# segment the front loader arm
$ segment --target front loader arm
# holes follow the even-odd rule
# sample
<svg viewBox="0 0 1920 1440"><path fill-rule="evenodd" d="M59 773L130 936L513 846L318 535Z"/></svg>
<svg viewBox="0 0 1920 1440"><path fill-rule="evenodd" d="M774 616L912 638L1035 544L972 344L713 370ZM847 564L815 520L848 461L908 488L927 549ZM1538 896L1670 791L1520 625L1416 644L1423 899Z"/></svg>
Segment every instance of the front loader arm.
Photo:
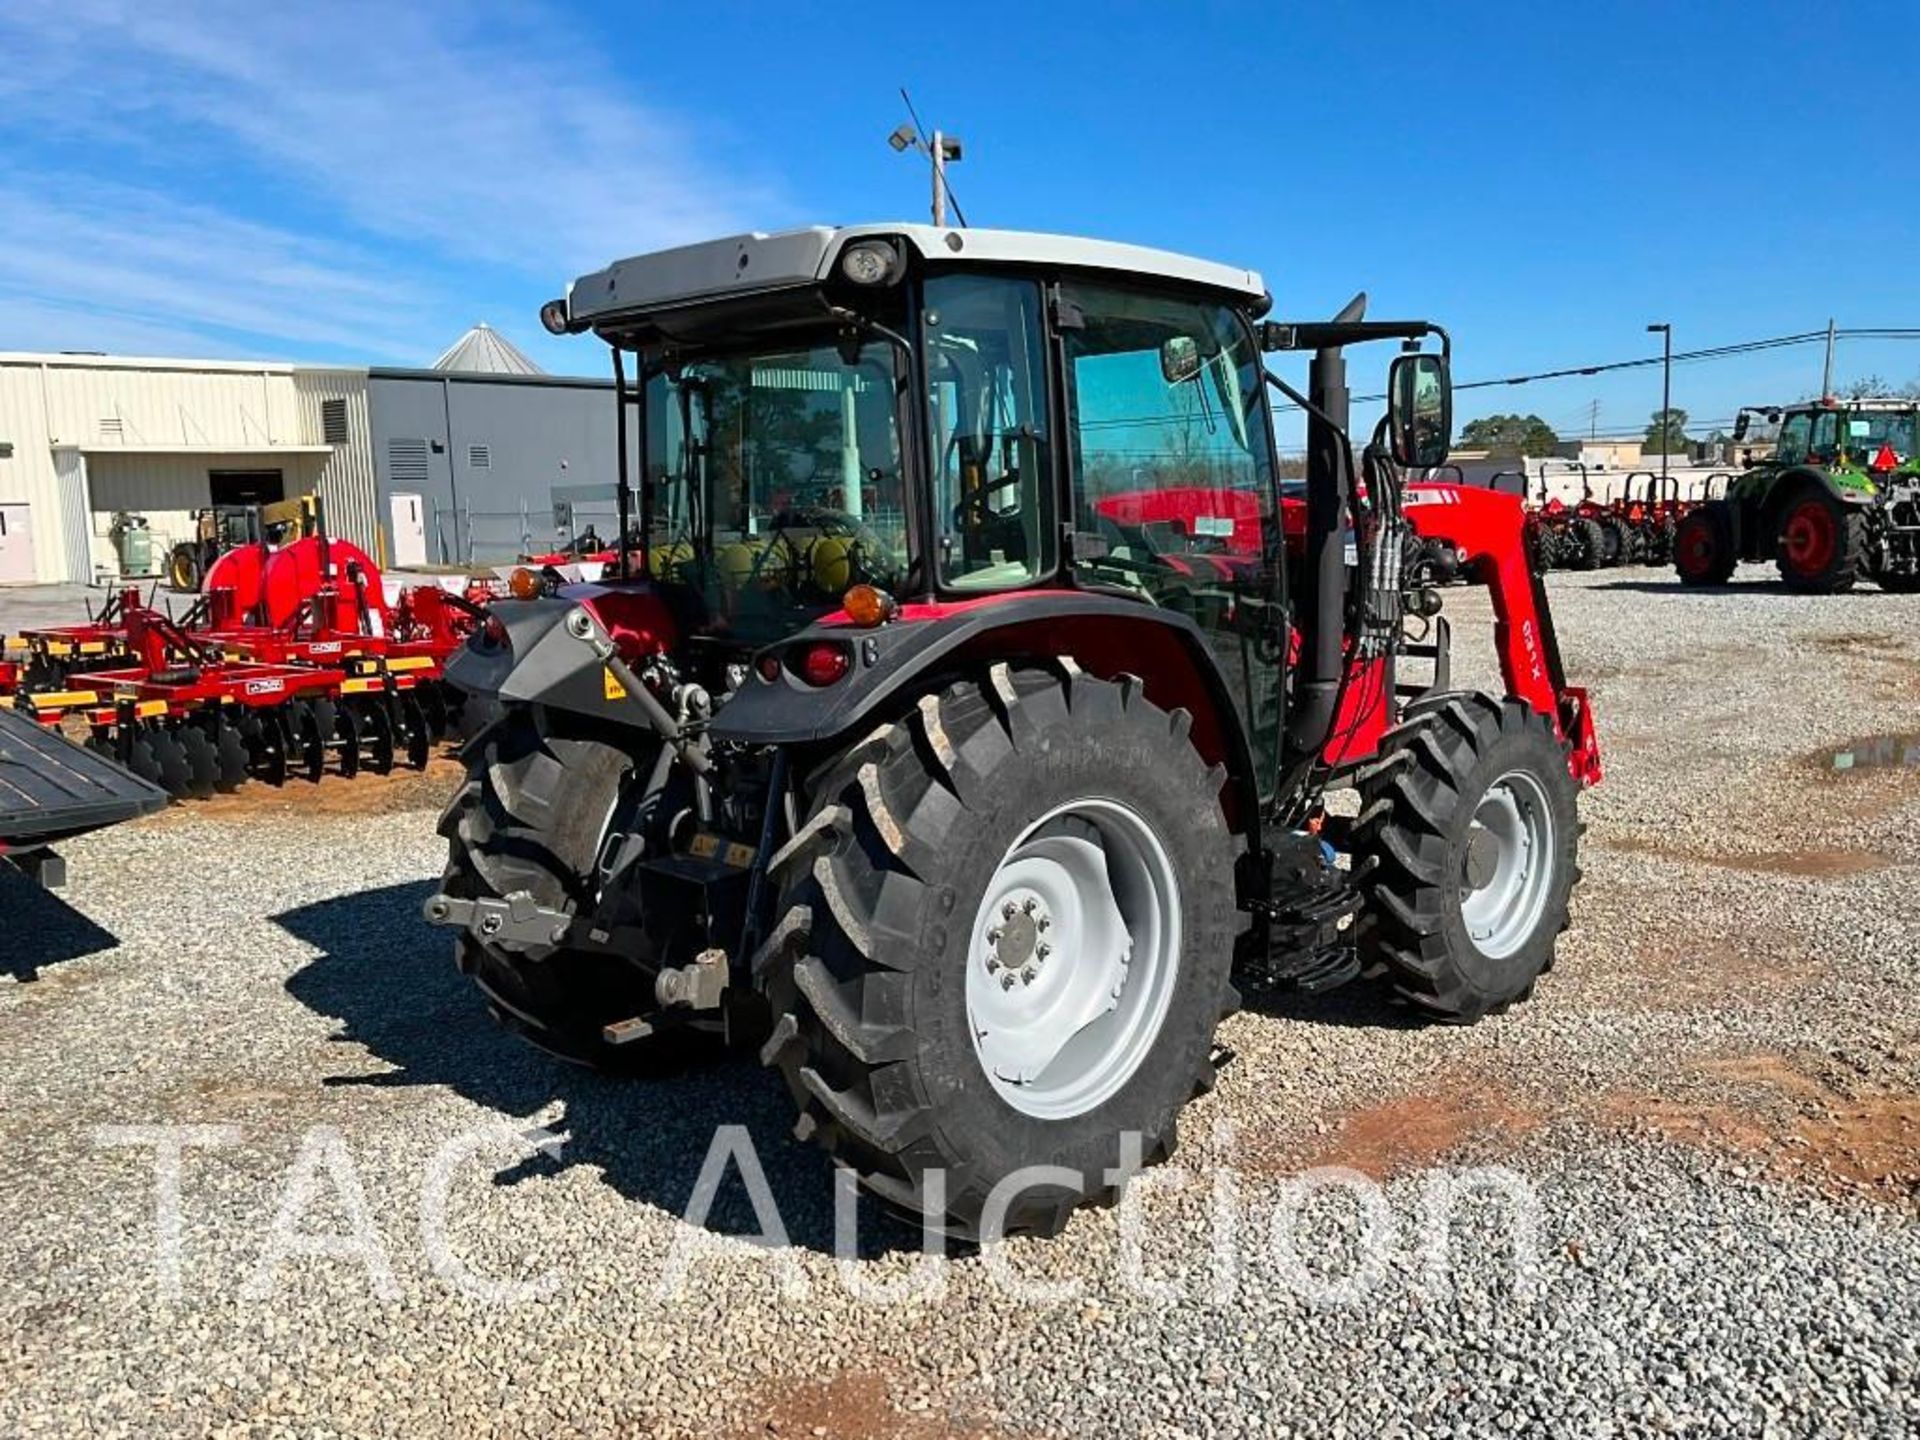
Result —
<svg viewBox="0 0 1920 1440"><path fill-rule="evenodd" d="M1600 782L1602 766L1586 690L1567 683L1544 586L1529 565L1525 551L1523 505L1517 497L1496 491L1443 483L1417 482L1407 486L1402 507L1412 530L1423 539L1447 542L1457 550L1460 571L1489 588L1495 619L1495 643L1508 692L1552 720L1569 752L1569 771L1583 786Z"/></svg>

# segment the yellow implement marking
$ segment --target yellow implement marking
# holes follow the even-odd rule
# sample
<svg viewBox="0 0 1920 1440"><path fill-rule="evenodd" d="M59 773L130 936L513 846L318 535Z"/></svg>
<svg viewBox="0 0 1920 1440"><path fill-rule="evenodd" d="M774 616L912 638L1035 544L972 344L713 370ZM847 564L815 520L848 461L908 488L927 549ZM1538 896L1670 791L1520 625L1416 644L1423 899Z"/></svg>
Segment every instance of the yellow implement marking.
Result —
<svg viewBox="0 0 1920 1440"><path fill-rule="evenodd" d="M616 676L609 670L603 670L603 689L604 697L608 700L619 700L627 698L628 693Z"/></svg>
<svg viewBox="0 0 1920 1440"><path fill-rule="evenodd" d="M380 683L378 679L372 678L351 678L344 681L341 686L342 693L355 694L366 693L379 688Z"/></svg>
<svg viewBox="0 0 1920 1440"><path fill-rule="evenodd" d="M396 673L431 668L435 662L430 656L398 657L387 662L386 669Z"/></svg>
<svg viewBox="0 0 1920 1440"><path fill-rule="evenodd" d="M98 699L94 691L64 691L29 694L26 698L35 709L62 708L92 703Z"/></svg>

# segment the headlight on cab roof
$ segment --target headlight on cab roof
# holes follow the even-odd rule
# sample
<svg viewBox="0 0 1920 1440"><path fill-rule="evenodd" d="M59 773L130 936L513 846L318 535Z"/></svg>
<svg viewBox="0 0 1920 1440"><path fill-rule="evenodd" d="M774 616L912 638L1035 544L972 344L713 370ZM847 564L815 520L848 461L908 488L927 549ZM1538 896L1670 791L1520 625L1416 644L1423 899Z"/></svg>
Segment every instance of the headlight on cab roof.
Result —
<svg viewBox="0 0 1920 1440"><path fill-rule="evenodd" d="M851 283L865 287L887 286L896 283L905 269L899 250L887 240L862 240L849 245L841 253L839 267L842 276Z"/></svg>

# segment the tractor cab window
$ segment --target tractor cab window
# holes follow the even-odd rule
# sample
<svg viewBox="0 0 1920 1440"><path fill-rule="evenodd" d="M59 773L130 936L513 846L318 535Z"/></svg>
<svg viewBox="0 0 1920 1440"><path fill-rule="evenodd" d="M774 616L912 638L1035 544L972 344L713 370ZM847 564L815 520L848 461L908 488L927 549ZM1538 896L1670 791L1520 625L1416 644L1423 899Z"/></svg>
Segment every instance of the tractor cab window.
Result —
<svg viewBox="0 0 1920 1440"><path fill-rule="evenodd" d="M1897 462L1905 462L1915 457L1915 411L1864 411L1851 417L1848 447L1851 457L1856 464L1869 465L1885 451L1890 450Z"/></svg>
<svg viewBox="0 0 1920 1440"><path fill-rule="evenodd" d="M653 491L649 564L655 576L698 591L713 630L755 645L778 639L838 606L840 596L855 582L898 586L908 561L896 408L896 349L876 340L851 350L838 343L773 348L690 360L649 380L645 476Z"/></svg>
<svg viewBox="0 0 1920 1440"><path fill-rule="evenodd" d="M1070 287L1064 297L1078 314L1062 328L1067 354L1073 432L1075 567L1081 582L1136 590L1160 603L1195 604L1201 591L1224 595L1260 582L1274 538L1267 414L1259 356L1245 327L1225 306L1094 287Z"/></svg>
<svg viewBox="0 0 1920 1440"><path fill-rule="evenodd" d="M1814 416L1809 412L1801 411L1788 415L1783 422L1776 442L1775 457L1781 463L1791 465L1804 463L1808 458Z"/></svg>
<svg viewBox="0 0 1920 1440"><path fill-rule="evenodd" d="M1081 585L1121 591L1188 616L1200 628L1240 708L1263 778L1277 762L1280 693L1282 538L1276 514L1268 408L1259 353L1246 323L1223 304L1104 287L1062 286L1060 329L1066 356L1072 468L1073 575Z"/></svg>
<svg viewBox="0 0 1920 1440"><path fill-rule="evenodd" d="M1053 571L1056 529L1048 446L1044 338L1040 320L1040 289L1031 281L980 274L958 274L931 278L925 286L923 311L937 560L942 585L959 590L991 590L1027 584Z"/></svg>
<svg viewBox="0 0 1920 1440"><path fill-rule="evenodd" d="M1831 465L1839 459L1845 437L1844 431L1845 417L1836 410L1823 410L1812 416L1805 457L1818 465Z"/></svg>

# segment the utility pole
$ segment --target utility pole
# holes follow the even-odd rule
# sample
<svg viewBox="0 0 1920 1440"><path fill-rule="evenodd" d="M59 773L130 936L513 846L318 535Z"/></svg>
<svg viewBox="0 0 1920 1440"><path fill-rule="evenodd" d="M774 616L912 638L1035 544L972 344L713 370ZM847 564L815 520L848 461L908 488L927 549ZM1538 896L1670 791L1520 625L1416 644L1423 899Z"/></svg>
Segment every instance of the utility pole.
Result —
<svg viewBox="0 0 1920 1440"><path fill-rule="evenodd" d="M1823 375L1820 394L1822 400L1832 394L1833 365L1835 346L1835 321L1830 317L1827 329Z"/></svg>
<svg viewBox="0 0 1920 1440"><path fill-rule="evenodd" d="M912 119L896 128L888 137L889 144L897 152L915 150L927 156L931 165L931 213L934 226L945 227L950 206L961 226L967 225L965 214L949 189L946 173L948 164L963 159L962 140L936 129L932 132L930 141L921 135L918 116L904 87L900 92Z"/></svg>
<svg viewBox="0 0 1920 1440"><path fill-rule="evenodd" d="M1669 460L1673 427L1672 422L1671 391L1672 342L1671 323L1648 324L1647 331L1663 333L1664 342L1663 367L1663 400L1659 419L1662 446L1661 493L1665 494L1668 480Z"/></svg>
<svg viewBox="0 0 1920 1440"><path fill-rule="evenodd" d="M945 171L946 159L944 138L941 131L936 128L931 139L932 199L932 216L935 227L944 227L946 223L947 197Z"/></svg>

